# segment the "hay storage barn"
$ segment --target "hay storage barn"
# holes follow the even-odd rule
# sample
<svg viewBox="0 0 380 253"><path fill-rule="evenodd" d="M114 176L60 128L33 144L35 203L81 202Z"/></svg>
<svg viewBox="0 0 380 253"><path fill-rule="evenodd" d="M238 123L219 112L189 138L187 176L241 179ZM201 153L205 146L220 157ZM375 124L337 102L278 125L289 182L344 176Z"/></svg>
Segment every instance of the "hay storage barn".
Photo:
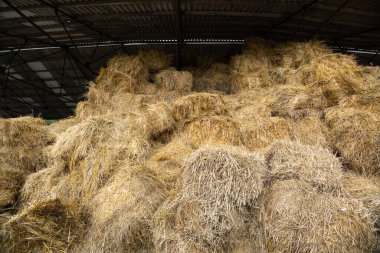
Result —
<svg viewBox="0 0 380 253"><path fill-rule="evenodd" d="M195 0L139 1L131 0L1 0L0 8L0 253L83 253L163 252L168 253L354 252L380 252L380 30L380 2L375 0L254 0L223 0L217 1Z"/></svg>

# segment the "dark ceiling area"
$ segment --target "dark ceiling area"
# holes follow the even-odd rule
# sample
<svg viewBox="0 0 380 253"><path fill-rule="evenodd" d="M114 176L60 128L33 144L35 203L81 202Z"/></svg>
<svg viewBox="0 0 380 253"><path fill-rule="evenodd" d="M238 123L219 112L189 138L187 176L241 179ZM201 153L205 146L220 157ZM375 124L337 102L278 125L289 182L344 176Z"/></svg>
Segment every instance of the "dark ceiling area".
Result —
<svg viewBox="0 0 380 253"><path fill-rule="evenodd" d="M304 41L312 39L324 40L333 50L356 54L361 63L379 65L380 41L380 0L218 0L211 1L199 0L142 1L134 0L61 0L57 1L39 0L1 0L0 5L0 117L13 117L29 114L38 115L48 119L57 119L72 115L77 102L83 98L88 80L93 80L100 67L105 65L110 57L123 52L132 53L147 49L157 49L169 52L174 56L177 64L181 64L181 53L183 48L194 48L200 51L222 55L230 55L239 51L246 37L259 36L278 42L289 40Z"/></svg>

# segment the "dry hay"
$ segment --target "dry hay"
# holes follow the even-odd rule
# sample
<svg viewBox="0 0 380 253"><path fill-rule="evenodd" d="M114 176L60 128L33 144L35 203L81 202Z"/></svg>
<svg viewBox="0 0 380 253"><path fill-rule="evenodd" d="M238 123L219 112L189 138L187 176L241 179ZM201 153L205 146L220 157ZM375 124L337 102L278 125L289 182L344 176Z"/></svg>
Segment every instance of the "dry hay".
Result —
<svg viewBox="0 0 380 253"><path fill-rule="evenodd" d="M328 194L318 194L305 182L298 180L276 181L264 194L263 199L263 219L266 236L266 247L269 252L372 252L375 241L374 229L372 224L367 218L368 213L361 203L353 199L335 197Z"/></svg>
<svg viewBox="0 0 380 253"><path fill-rule="evenodd" d="M269 173L268 182L271 183L281 180L298 179L309 184L309 185L322 192L333 193L337 195L343 194L342 185L343 171L342 166L338 158L327 149L320 147L306 145L296 142L284 141L275 141L266 154L266 159L268 163Z"/></svg>
<svg viewBox="0 0 380 253"><path fill-rule="evenodd" d="M337 150L342 158L342 161L350 168L364 174L380 174L380 119L379 115L369 111L353 108L347 108L337 107L327 111L326 116L326 121L331 131L332 141L336 150Z"/></svg>
<svg viewBox="0 0 380 253"><path fill-rule="evenodd" d="M150 72L156 72L170 67L172 62L172 56L161 51L154 50L151 50L147 51L141 51L137 54L141 57L142 62L145 64L149 71Z"/></svg>
<svg viewBox="0 0 380 253"><path fill-rule="evenodd" d="M131 55L119 55L114 57L109 60L105 69L101 69L99 74L96 80L96 86L99 88L111 93L112 94L129 92L134 93L136 90L136 88L139 84L147 82L149 73L146 66L142 60L141 56Z"/></svg>
<svg viewBox="0 0 380 253"><path fill-rule="evenodd" d="M304 144L315 146L319 146L327 148L331 148L332 146L330 139L331 138L329 130L325 123L317 116L304 116L301 120L295 121L291 126L291 140L298 141ZM312 115L313 112L309 112L309 115Z"/></svg>
<svg viewBox="0 0 380 253"><path fill-rule="evenodd" d="M202 92L206 91L210 92L214 91L218 91L227 93L231 93L230 74L230 69L228 65L224 64L218 63L214 64L208 69L199 75L198 77L194 76L194 90L198 92Z"/></svg>
<svg viewBox="0 0 380 253"><path fill-rule="evenodd" d="M243 138L240 124L237 120L231 117L225 116L211 116L207 117L203 117L199 119L195 120L184 125L183 129L183 133L189 141L192 148L196 149L205 144L216 145L225 145L227 144L235 146L241 146L243 142Z"/></svg>
<svg viewBox="0 0 380 253"><path fill-rule="evenodd" d="M24 182L25 178L25 172L16 169L4 167L0 167L0 212L1 212L11 207L16 203L18 194Z"/></svg>
<svg viewBox="0 0 380 253"><path fill-rule="evenodd" d="M257 88L270 87L276 85L276 81L270 72L271 68L271 62L269 58L265 55L259 55L248 53L243 53L245 54L234 56L231 60L231 90L236 93Z"/></svg>
<svg viewBox="0 0 380 253"><path fill-rule="evenodd" d="M3 225L2 238L6 252L29 253L33 252L44 253L56 252L63 253L68 251L81 235L83 227L83 223L79 214L78 208L72 203L65 203L57 199L39 203L27 209L25 209L19 214L13 217Z"/></svg>
<svg viewBox="0 0 380 253"><path fill-rule="evenodd" d="M291 125L290 121L283 118L277 117L262 117L258 115L252 117L247 120L247 118L241 118L241 124L244 144L247 148L252 151L264 151L270 144L276 140L287 139L291 140Z"/></svg>
<svg viewBox="0 0 380 253"><path fill-rule="evenodd" d="M0 119L0 163L28 172L33 172L42 168L46 165L47 159L46 154L43 149L54 141L54 136L47 131L46 125L45 121L39 118L27 117L19 117L21 118L5 119Z"/></svg>
<svg viewBox="0 0 380 253"><path fill-rule="evenodd" d="M237 241L246 239L244 233L247 221L247 206L253 205L263 188L263 180L267 169L263 157L235 147L228 146L218 147L206 146L193 153L187 160L183 174L182 189L177 195L169 198L158 210L155 214L153 232L157 252L224 252L232 247Z"/></svg>
<svg viewBox="0 0 380 253"><path fill-rule="evenodd" d="M190 121L204 116L219 115L226 115L230 114L228 107L221 95L212 94L204 93L196 93L186 96L182 97L176 100L173 104L173 118L177 121Z"/></svg>
<svg viewBox="0 0 380 253"><path fill-rule="evenodd" d="M185 163L185 158L194 151L189 144L187 139L182 136L175 136L170 142L156 150L155 151L147 162L148 167L157 174L160 181L164 182L165 187L169 190L171 190L177 186L178 182L182 177L182 174Z"/></svg>
<svg viewBox="0 0 380 253"><path fill-rule="evenodd" d="M157 74L156 74L154 78L155 82L160 90L163 91L171 91L175 90L182 91L187 91L187 92L191 91L193 84L193 77L191 73L187 71L178 71L174 69L167 69L161 71Z"/></svg>
<svg viewBox="0 0 380 253"><path fill-rule="evenodd" d="M76 119L84 119L88 117L93 116L108 114L123 113L128 113L129 111L138 109L150 98L147 96L138 94L126 93L121 93L113 94L98 87L93 83L90 82L89 92L86 95L87 100L83 102L78 102L76 110Z"/></svg>
<svg viewBox="0 0 380 253"><path fill-rule="evenodd" d="M288 43L278 48L276 53L280 63L277 69L285 84L298 85L300 84L311 87L320 87L324 95L331 104L337 104L344 96L360 93L371 87L361 68L356 62L353 56L335 53L330 50L323 43L315 41L304 43Z"/></svg>
<svg viewBox="0 0 380 253"><path fill-rule="evenodd" d="M361 201L370 212L372 218L377 224L378 228L380 228L380 182L379 178L375 177L367 177L361 176L351 172L348 172L344 174L343 180L343 184L344 188L348 193L352 197L357 199Z"/></svg>
<svg viewBox="0 0 380 253"><path fill-rule="evenodd" d="M89 227L83 242L75 252L109 253L138 252L145 252L153 247L150 228L150 221L151 217L157 208L164 199L165 195L162 185L157 179L155 174L143 167L137 168L131 168L127 166L127 168L120 169L96 195L88 205L89 219Z"/></svg>

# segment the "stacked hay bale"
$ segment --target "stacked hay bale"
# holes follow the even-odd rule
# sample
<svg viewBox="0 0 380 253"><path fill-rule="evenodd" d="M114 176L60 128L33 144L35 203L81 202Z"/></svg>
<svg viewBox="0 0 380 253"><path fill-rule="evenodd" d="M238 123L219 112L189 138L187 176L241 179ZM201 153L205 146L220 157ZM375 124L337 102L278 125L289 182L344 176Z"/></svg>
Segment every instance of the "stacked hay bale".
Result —
<svg viewBox="0 0 380 253"><path fill-rule="evenodd" d="M18 198L19 192L28 174L35 172L45 167L48 161L47 146L54 142L54 136L47 128L45 121L39 118L27 117L21 117L12 119L0 119L0 206L0 210L14 209L16 203Z"/></svg>
<svg viewBox="0 0 380 253"><path fill-rule="evenodd" d="M120 55L109 60L107 67L101 70L95 82L90 82L86 100L78 104L74 117L47 127L42 120L28 117L0 121L0 252L92 252L96 253L127 252L227 252L235 253L263 252L370 252L374 249L379 225L379 151L380 115L378 69L358 66L352 57L334 53L319 42L289 43L275 47L264 40L249 39L242 54L232 58L229 65L218 63L228 61L205 56L195 59L198 65L181 72L171 67L171 56L158 51L140 52L136 55Z"/></svg>

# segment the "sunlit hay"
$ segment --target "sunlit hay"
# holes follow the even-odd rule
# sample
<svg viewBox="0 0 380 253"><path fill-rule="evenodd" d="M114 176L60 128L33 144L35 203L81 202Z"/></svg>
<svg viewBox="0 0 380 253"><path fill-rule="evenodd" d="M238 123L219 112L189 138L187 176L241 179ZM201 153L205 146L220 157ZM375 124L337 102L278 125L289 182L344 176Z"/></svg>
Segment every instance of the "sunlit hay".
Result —
<svg viewBox="0 0 380 253"><path fill-rule="evenodd" d="M230 74L230 69L228 65L224 64L217 63L214 64L208 69L202 73L197 77L194 76L194 90L198 92L213 91L219 91L227 93L231 93Z"/></svg>
<svg viewBox="0 0 380 253"><path fill-rule="evenodd" d="M378 89L370 89L366 90L363 94L350 96L343 99L338 103L342 107L352 107L358 109L369 111L378 114L380 114L380 83Z"/></svg>
<svg viewBox="0 0 380 253"><path fill-rule="evenodd" d="M204 116L219 115L229 115L230 113L226 103L223 99L221 95L212 94L204 93L196 93L187 96L181 97L173 103L173 116L176 121L190 121Z"/></svg>
<svg viewBox="0 0 380 253"><path fill-rule="evenodd" d="M154 50L151 50L147 51L141 51L137 54L141 57L142 62L146 65L150 73L151 72L156 72L170 67L172 62L172 56L161 51Z"/></svg>
<svg viewBox="0 0 380 253"><path fill-rule="evenodd" d="M271 68L271 61L268 55L259 54L259 55L247 53L246 53L232 57L230 65L231 67L231 90L235 93L262 87L268 87L276 85L276 81L270 72Z"/></svg>
<svg viewBox="0 0 380 253"><path fill-rule="evenodd" d="M240 123L235 119L231 117L225 116L208 116L195 120L184 125L183 130L183 134L187 137L192 148L198 148L202 145L206 144L215 145L225 145L227 144L235 146L240 146L243 142L243 138Z"/></svg>
<svg viewBox="0 0 380 253"><path fill-rule="evenodd" d="M254 153L250 153L243 149L230 146L218 147L206 146L194 152L188 159L186 167L183 174L183 181L181 199L190 202L196 200L199 204L197 219L201 221L201 227L196 234L199 240L203 240L210 244L210 250L218 249L219 243L223 246L223 238L232 230L237 229L244 224L244 216L239 212L244 212L247 205L251 205L258 197L262 190L264 178L267 171L265 161L262 156Z"/></svg>
<svg viewBox="0 0 380 253"><path fill-rule="evenodd" d="M269 150L266 154L266 159L268 163L269 173L268 183L273 183L280 180L298 179L309 184L311 186L319 191L339 195L343 193L342 186L342 181L343 173L342 166L338 158L327 149L320 147L305 145L298 142L292 142L283 140L274 142Z"/></svg>
<svg viewBox="0 0 380 253"><path fill-rule="evenodd" d="M25 209L19 214L13 217L3 225L2 237L3 243L7 252L27 253L32 252L50 253L51 252L68 252L72 245L78 241L82 233L83 225L78 209L74 203L69 203L63 202L58 199L48 201L39 203L27 209Z"/></svg>
<svg viewBox="0 0 380 253"><path fill-rule="evenodd" d="M21 170L28 172L33 172L42 168L46 165L47 159L46 153L44 152L44 148L55 140L54 135L47 131L47 127L45 122L42 118L24 117L8 119L0 119L0 163Z"/></svg>
<svg viewBox="0 0 380 253"><path fill-rule="evenodd" d="M380 174L380 119L379 115L366 110L337 107L327 111L326 116L326 120L331 132L332 142L341 157L343 162L351 169L368 175L373 174Z"/></svg>
<svg viewBox="0 0 380 253"><path fill-rule="evenodd" d="M169 190L173 190L175 188L182 177L183 168L185 164L185 158L195 150L190 146L188 139L181 136L175 136L170 142L163 146L158 148L152 155L147 162L147 166L153 171L157 174L158 179L163 182L165 187Z"/></svg>
<svg viewBox="0 0 380 253"><path fill-rule="evenodd" d="M344 174L343 180L343 184L344 188L350 196L362 201L365 206L370 212L372 218L380 229L380 181L378 177L367 177L361 176L351 172L348 172Z"/></svg>
<svg viewBox="0 0 380 253"><path fill-rule="evenodd" d="M69 118L62 119L48 126L47 129L53 133L53 134L58 135L62 133L68 129L70 127L78 123L78 121L77 119L73 117L69 117Z"/></svg>
<svg viewBox="0 0 380 253"><path fill-rule="evenodd" d="M326 124L319 117L317 112L313 111L308 111L304 113L312 116L298 115L303 118L299 120L295 120L293 124L291 124L291 140L298 141L304 144L332 149L331 136L330 132ZM312 115L315 113L317 115Z"/></svg>
<svg viewBox="0 0 380 253"><path fill-rule="evenodd" d="M160 71L158 74L156 74L154 79L160 91L171 91L175 90L182 91L191 91L193 84L193 78L191 73L187 71L178 71L174 69L168 69Z"/></svg>
<svg viewBox="0 0 380 253"><path fill-rule="evenodd" d="M116 174L109 181L96 195L88 205L89 219L89 227L86 233L83 243L77 252L109 253L138 252L149 252L153 245L150 221L153 214L166 196L162 185L158 180L155 174L148 169L143 168L123 168Z"/></svg>
<svg viewBox="0 0 380 253"><path fill-rule="evenodd" d="M241 118L241 122L244 144L248 149L252 151L256 151L265 152L265 150L270 144L276 140L286 139L291 140L291 127L292 125L290 121L286 119L278 117L262 117L258 115L255 117L251 117L248 122L247 119Z"/></svg>
<svg viewBox="0 0 380 253"><path fill-rule="evenodd" d="M12 208L12 206L16 203L19 192L25 180L25 172L17 169L9 168L2 166L0 168L0 213L8 208Z"/></svg>
<svg viewBox="0 0 380 253"><path fill-rule="evenodd" d="M146 66L142 60L141 56L131 55L119 55L112 58L108 61L107 66L104 70L100 71L99 75L96 80L96 86L99 88L109 92L112 94L129 92L134 93L138 84L148 81L148 70Z"/></svg>
<svg viewBox="0 0 380 253"><path fill-rule="evenodd" d="M287 180L276 182L265 191L263 199L263 219L266 235L266 245L268 252L372 252L375 242L375 238L373 225L368 219L368 211L359 201L349 198L341 198L335 197L329 194L319 194L312 189L310 185L299 180Z"/></svg>

